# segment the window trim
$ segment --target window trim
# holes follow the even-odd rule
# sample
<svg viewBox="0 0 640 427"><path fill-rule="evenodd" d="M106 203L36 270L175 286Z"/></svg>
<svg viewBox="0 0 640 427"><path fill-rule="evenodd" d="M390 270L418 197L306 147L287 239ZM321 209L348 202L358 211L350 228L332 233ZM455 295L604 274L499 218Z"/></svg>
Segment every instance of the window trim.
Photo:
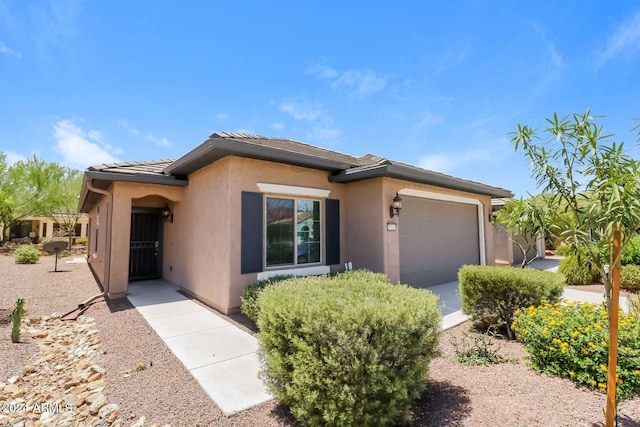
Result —
<svg viewBox="0 0 640 427"><path fill-rule="evenodd" d="M312 199L319 199L328 198L332 190L317 188L307 187L287 185L267 183L257 183L257 186L260 192L267 194L282 195L288 197L304 197Z"/></svg>
<svg viewBox="0 0 640 427"><path fill-rule="evenodd" d="M320 198L299 197L295 195L271 194L264 194L263 213L263 271L267 272L277 270L298 269L303 269L309 267L313 267L324 266L324 256L323 251L325 234L324 223L325 219L324 210L324 204ZM294 212L297 212L297 204L299 200L318 202L320 216L319 220L320 224L319 253L320 257L318 262L298 264L296 255L294 258L294 263L290 264L282 264L267 266L267 207L269 198L290 200L294 200ZM297 254L297 230L294 229L294 254Z"/></svg>

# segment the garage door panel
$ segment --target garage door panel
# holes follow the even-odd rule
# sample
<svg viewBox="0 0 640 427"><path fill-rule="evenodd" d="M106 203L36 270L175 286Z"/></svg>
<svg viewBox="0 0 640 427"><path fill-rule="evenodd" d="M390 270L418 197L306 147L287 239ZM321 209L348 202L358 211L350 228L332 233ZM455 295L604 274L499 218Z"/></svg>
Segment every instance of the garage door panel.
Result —
<svg viewBox="0 0 640 427"><path fill-rule="evenodd" d="M462 264L480 264L478 236L478 217L476 205L407 197L404 201L400 226L400 282L419 287L430 286L456 280L458 270Z"/></svg>

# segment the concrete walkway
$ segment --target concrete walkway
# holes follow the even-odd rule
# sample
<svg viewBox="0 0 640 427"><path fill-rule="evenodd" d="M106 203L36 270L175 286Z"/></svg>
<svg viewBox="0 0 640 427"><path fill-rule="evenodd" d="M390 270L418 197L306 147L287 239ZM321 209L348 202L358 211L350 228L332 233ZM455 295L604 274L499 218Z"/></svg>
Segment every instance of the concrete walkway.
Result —
<svg viewBox="0 0 640 427"><path fill-rule="evenodd" d="M272 399L258 376L260 367L257 355L258 343L256 338L178 292L178 287L161 280L133 282L128 287L128 298L168 347L190 372L225 415L230 415Z"/></svg>

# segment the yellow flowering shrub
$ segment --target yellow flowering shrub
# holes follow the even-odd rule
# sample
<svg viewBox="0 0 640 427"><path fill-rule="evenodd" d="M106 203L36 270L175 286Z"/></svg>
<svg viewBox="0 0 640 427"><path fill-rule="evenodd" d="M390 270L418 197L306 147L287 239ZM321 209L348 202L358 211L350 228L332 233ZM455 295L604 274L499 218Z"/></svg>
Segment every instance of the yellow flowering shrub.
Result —
<svg viewBox="0 0 640 427"><path fill-rule="evenodd" d="M609 332L606 304L564 302L552 304L548 303L517 310L512 327L530 355L534 369L552 375L561 376L602 391L606 391ZM636 315L619 312L619 340L618 349L617 392L620 397L629 397L640 393L640 320Z"/></svg>

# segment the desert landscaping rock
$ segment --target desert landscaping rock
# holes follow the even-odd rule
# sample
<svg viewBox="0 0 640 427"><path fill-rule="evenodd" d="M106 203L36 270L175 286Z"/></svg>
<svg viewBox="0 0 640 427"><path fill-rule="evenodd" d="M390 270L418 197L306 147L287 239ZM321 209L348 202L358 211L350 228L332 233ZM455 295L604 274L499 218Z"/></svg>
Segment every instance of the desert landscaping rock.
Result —
<svg viewBox="0 0 640 427"><path fill-rule="evenodd" d="M22 368L19 374L10 378L0 392L0 400L5 408L0 416L0 424L15 426L32 423L48 426L97 425L121 425L117 404L109 403L102 392L106 385L102 376L106 371L97 364L102 352L96 335L95 322L92 318L82 316L73 322L61 320L58 316L45 316L23 319L23 334L38 341L38 352L34 356L34 360Z"/></svg>

